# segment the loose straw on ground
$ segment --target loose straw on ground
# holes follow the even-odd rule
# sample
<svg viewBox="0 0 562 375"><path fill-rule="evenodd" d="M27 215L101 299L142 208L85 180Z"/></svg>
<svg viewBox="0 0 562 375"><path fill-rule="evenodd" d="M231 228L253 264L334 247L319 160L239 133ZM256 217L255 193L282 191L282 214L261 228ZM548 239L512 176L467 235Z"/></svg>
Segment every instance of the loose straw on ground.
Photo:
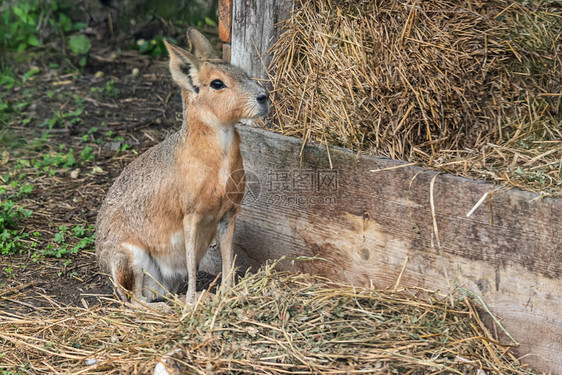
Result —
<svg viewBox="0 0 562 375"><path fill-rule="evenodd" d="M335 283L323 278L275 271L273 266L267 266L257 272L243 277L233 289L196 306L190 313L182 317L183 306L176 301L169 314L153 311L133 311L106 300L100 305L88 308L55 306L40 308L31 315L21 316L0 308L0 363L5 370L50 374L59 373L151 373L158 362L165 362L171 374L233 374L252 373L275 374L336 374L388 373L415 374L440 373L533 374L531 370L520 364L507 347L501 346L483 325L475 311L475 303L464 295L457 299L453 308L446 298L424 290L404 289L383 291ZM0 296L4 305L9 305L17 292L11 291Z"/></svg>

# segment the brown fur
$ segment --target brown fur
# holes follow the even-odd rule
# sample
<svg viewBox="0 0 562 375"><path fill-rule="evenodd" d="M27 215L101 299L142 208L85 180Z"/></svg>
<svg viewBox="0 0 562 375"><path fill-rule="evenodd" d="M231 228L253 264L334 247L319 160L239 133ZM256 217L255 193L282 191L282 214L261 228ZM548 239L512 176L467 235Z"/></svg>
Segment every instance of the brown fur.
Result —
<svg viewBox="0 0 562 375"><path fill-rule="evenodd" d="M215 236L219 225L219 242L223 259L223 284L232 285L232 278L225 275L232 266L232 240L235 218L244 194L243 162L240 153L240 138L234 126L240 119L264 115L268 108L268 100L264 98L267 93L239 69L214 58L208 42L198 31L190 30L187 35L194 48L194 55L176 46L166 43L170 56L170 68L173 78L181 87L184 121L181 130L146 152L126 167L110 189L98 215L97 224L96 253L102 269L110 274L124 299L128 300L128 291L152 301L169 292L174 293L186 272L189 277L187 302L195 302L195 270ZM220 79L227 88L214 89L210 83Z"/></svg>

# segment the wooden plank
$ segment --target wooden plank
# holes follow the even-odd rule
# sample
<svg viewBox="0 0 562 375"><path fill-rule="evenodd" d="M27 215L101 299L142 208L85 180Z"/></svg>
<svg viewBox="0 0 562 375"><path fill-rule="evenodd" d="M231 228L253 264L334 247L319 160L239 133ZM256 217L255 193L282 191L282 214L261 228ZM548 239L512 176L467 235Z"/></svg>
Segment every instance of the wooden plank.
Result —
<svg viewBox="0 0 562 375"><path fill-rule="evenodd" d="M293 4L292 0L270 0L266 1L250 0L232 0L232 37L231 37L232 49L231 62L246 71L252 78L263 79L267 78L267 73L266 69L270 62L271 58L267 52L270 46L274 43L278 36L278 30L273 26L278 22L285 19L292 8Z"/></svg>
<svg viewBox="0 0 562 375"><path fill-rule="evenodd" d="M222 56L223 60L229 63L231 62L231 45L226 43L223 43L222 48Z"/></svg>
<svg viewBox="0 0 562 375"><path fill-rule="evenodd" d="M331 148L329 157L325 146L307 145L300 159L301 141L247 126L240 126L245 167L254 182L252 194L246 194L245 203L238 221L235 242L238 250L247 256L245 262L255 264L283 256L317 256L327 259L283 264L288 269L314 273L360 285L374 285L381 288L393 287L405 266L400 285L404 287L418 286L447 293L449 288L466 289L482 297L492 311L500 316L505 327L521 344L518 350L521 355L529 354L523 359L540 370L562 373L562 223L562 199L536 199L536 194L515 190L498 190L494 185L444 174L380 157L359 156L343 149ZM468 218L467 214L484 195L493 192ZM434 211L431 207L431 189L433 193ZM443 253L441 258L438 243Z"/></svg>
<svg viewBox="0 0 562 375"><path fill-rule="evenodd" d="M222 42L229 43L231 42L231 37L232 15L232 0L218 0L218 18L219 38Z"/></svg>

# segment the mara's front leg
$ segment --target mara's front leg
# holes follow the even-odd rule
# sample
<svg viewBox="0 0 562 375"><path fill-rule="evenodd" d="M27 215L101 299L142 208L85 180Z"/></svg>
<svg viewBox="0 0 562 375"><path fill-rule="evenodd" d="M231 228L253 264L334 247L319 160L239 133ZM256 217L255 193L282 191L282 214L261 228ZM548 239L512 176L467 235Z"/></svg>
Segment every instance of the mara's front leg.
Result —
<svg viewBox="0 0 562 375"><path fill-rule="evenodd" d="M234 285L234 275L233 252L232 245L235 226L235 219L237 215L237 211L228 211L221 220L219 226L219 243L222 261L222 286L229 288Z"/></svg>
<svg viewBox="0 0 562 375"><path fill-rule="evenodd" d="M188 277L188 287L186 295L186 305L194 304L196 300L196 284L197 262L197 255L201 250L201 237L198 229L201 222L201 217L197 214L191 214L184 217L183 222L186 257L186 261Z"/></svg>

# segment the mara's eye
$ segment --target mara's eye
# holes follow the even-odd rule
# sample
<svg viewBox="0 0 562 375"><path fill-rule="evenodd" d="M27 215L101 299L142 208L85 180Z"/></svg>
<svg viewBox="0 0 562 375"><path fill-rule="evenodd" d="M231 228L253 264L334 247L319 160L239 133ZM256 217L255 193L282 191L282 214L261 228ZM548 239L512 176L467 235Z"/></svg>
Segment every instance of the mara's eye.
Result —
<svg viewBox="0 0 562 375"><path fill-rule="evenodd" d="M215 90L219 90L224 88L227 86L220 80L216 79L211 82L210 87L214 89Z"/></svg>

